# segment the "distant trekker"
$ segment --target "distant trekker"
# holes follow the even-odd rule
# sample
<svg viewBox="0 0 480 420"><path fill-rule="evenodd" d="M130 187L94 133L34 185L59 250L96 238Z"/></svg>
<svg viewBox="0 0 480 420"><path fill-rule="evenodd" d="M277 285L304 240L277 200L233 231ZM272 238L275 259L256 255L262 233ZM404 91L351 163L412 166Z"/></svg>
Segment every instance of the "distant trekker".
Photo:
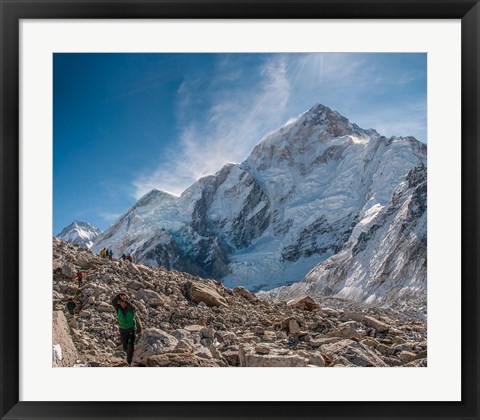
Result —
<svg viewBox="0 0 480 420"><path fill-rule="evenodd" d="M77 271L76 276L78 282L78 286L81 287L82 287L83 281L83 273L81 271Z"/></svg>
<svg viewBox="0 0 480 420"><path fill-rule="evenodd" d="M113 252L110 248L108 251L108 256L111 261L113 257Z"/></svg>
<svg viewBox="0 0 480 420"><path fill-rule="evenodd" d="M74 315L74 310L76 306L75 302L74 302L72 297L69 297L66 306L68 311L70 315Z"/></svg>
<svg viewBox="0 0 480 420"><path fill-rule="evenodd" d="M141 334L142 327L140 319L137 315L136 308L128 301L126 293L120 293L114 297L111 303L115 309L117 314L117 320L119 327L122 345L123 349L126 353L128 366L131 366L134 350L135 334Z"/></svg>
<svg viewBox="0 0 480 420"><path fill-rule="evenodd" d="M101 255L104 259L105 258L107 254L105 253L107 253L106 248L103 248L100 252L100 257Z"/></svg>

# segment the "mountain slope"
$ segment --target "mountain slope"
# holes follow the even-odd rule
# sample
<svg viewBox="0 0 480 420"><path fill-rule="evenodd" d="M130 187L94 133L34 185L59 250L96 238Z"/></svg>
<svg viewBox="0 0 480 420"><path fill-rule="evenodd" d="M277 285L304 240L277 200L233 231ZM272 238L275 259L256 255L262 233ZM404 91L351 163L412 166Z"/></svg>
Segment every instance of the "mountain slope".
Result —
<svg viewBox="0 0 480 420"><path fill-rule="evenodd" d="M217 173L199 180L177 197L155 190L145 196L96 241L94 249L111 248L119 255L125 252L133 254L137 260L153 266L162 266L223 280L228 286L242 285L252 290L268 289L300 280L316 265L340 251L351 236L356 225L374 209L387 205L395 189L410 170L420 164L426 164L426 146L411 137L386 139L374 130L364 130L324 105L316 105L297 119L264 138L242 164L227 164Z"/></svg>
<svg viewBox="0 0 480 420"><path fill-rule="evenodd" d="M355 227L349 240L340 252L312 269L303 280L289 287L283 287L258 294L264 297L283 300L303 294L314 296L333 296L377 305L382 304L397 304L411 309L415 308L426 315L427 249L427 172L424 165L419 165L410 171L396 190L388 205L373 207Z"/></svg>
<svg viewBox="0 0 480 420"><path fill-rule="evenodd" d="M57 236L61 240L87 248L91 248L95 240L102 232L101 230L91 225L90 223L81 221L75 221L69 225L62 230Z"/></svg>

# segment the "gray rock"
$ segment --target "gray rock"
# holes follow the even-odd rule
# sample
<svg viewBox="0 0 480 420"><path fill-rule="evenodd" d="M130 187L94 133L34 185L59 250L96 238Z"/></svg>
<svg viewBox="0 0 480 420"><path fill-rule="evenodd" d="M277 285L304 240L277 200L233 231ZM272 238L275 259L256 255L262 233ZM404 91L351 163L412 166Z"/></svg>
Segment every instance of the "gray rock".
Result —
<svg viewBox="0 0 480 420"><path fill-rule="evenodd" d="M153 356L171 351L177 346L178 340L173 336L159 329L153 328L146 328L143 332L135 348L133 362L141 364L146 364L148 359Z"/></svg>
<svg viewBox="0 0 480 420"><path fill-rule="evenodd" d="M300 335L301 329L300 331L300 327L298 323L295 319L291 319L289 322L288 326L289 330L289 335L293 336L297 336Z"/></svg>
<svg viewBox="0 0 480 420"><path fill-rule="evenodd" d="M72 263L64 263L61 269L63 275L72 279L75 278L76 274L77 271Z"/></svg>
<svg viewBox="0 0 480 420"><path fill-rule="evenodd" d="M215 331L213 328L209 327L205 327L200 331L202 338L214 339Z"/></svg>
<svg viewBox="0 0 480 420"><path fill-rule="evenodd" d="M310 297L305 295L294 298L287 302L287 306L297 308L303 310L309 311L313 311L319 308L318 304Z"/></svg>
<svg viewBox="0 0 480 420"><path fill-rule="evenodd" d="M383 344L378 344L378 347L377 345L376 350L386 356L390 356L394 354L395 354L395 349L391 347L387 346Z"/></svg>
<svg viewBox="0 0 480 420"><path fill-rule="evenodd" d="M141 289L140 288L135 295L135 299L141 301L139 300L143 300L147 305L154 306L158 306L164 304L164 299L156 292L152 290Z"/></svg>
<svg viewBox="0 0 480 420"><path fill-rule="evenodd" d="M214 287L209 284L205 282L196 282L188 280L185 285L188 298L193 302L199 304L197 303L203 302L210 307L217 306L221 306L228 307L228 304L225 298L220 295Z"/></svg>
<svg viewBox="0 0 480 420"><path fill-rule="evenodd" d="M78 354L70 333L70 329L64 314L62 311L55 311L53 314L53 335L52 339L54 348L57 346L57 355L56 359L54 350L53 365L55 367L64 367L73 366L78 358Z"/></svg>
<svg viewBox="0 0 480 420"><path fill-rule="evenodd" d="M251 302L255 303L259 301L259 299L254 295L250 292L248 291L244 288L240 286L233 288L233 293L243 297L244 298Z"/></svg>
<svg viewBox="0 0 480 420"><path fill-rule="evenodd" d="M306 367L308 364L308 359L302 357L294 354L280 355L269 354L267 355L260 355L255 353L254 349L243 347L245 346L239 346L239 354L240 366L247 367Z"/></svg>
<svg viewBox="0 0 480 420"><path fill-rule="evenodd" d="M179 340L185 339L191 336L190 332L184 329L179 329L172 331L170 334Z"/></svg>
<svg viewBox="0 0 480 420"><path fill-rule="evenodd" d="M268 345L264 344L259 344L255 346L255 352L259 354L269 354L270 352L270 348Z"/></svg>
<svg viewBox="0 0 480 420"><path fill-rule="evenodd" d="M416 359L416 354L412 352L404 351L402 351L398 356L403 363L407 363L412 361Z"/></svg>
<svg viewBox="0 0 480 420"><path fill-rule="evenodd" d="M347 360L352 364L356 366L372 367L374 366L383 367L387 366L380 357L379 357L369 348L349 339L346 339L339 342L322 346L322 351L334 360L341 356Z"/></svg>
<svg viewBox="0 0 480 420"><path fill-rule="evenodd" d="M115 312L115 310L111 304L104 302L102 302L98 304L97 309L100 312Z"/></svg>

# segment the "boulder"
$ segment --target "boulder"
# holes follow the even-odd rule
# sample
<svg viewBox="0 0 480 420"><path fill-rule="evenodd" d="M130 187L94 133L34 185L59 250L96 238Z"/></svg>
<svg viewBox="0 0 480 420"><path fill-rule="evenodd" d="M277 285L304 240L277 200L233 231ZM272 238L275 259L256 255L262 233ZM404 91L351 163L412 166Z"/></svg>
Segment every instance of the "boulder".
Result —
<svg viewBox="0 0 480 420"><path fill-rule="evenodd" d="M297 308L303 310L309 311L313 311L319 308L318 304L311 298L309 296L303 295L305 296L300 296L291 300L287 302L287 306Z"/></svg>
<svg viewBox="0 0 480 420"><path fill-rule="evenodd" d="M153 356L172 351L177 346L178 340L173 336L159 329L153 328L146 328L143 332L135 348L133 362L140 364L146 364L148 359Z"/></svg>
<svg viewBox="0 0 480 420"><path fill-rule="evenodd" d="M306 367L308 364L308 359L292 353L283 355L277 354L272 354L262 355L256 354L254 349L247 347L239 346L239 359L241 367Z"/></svg>
<svg viewBox="0 0 480 420"><path fill-rule="evenodd" d="M424 359L420 359L412 361L403 365L403 367L427 367L427 360L425 357Z"/></svg>
<svg viewBox="0 0 480 420"><path fill-rule="evenodd" d="M357 340L361 339L361 337L355 329L350 325L345 325L327 334L328 337L338 337L352 339L357 339Z"/></svg>
<svg viewBox="0 0 480 420"><path fill-rule="evenodd" d="M369 348L353 340L346 339L335 343L329 344L322 346L322 351L334 360L343 357L355 366L372 367L385 367L388 365Z"/></svg>
<svg viewBox="0 0 480 420"><path fill-rule="evenodd" d="M260 300L253 294L244 288L240 286L238 286L233 289L233 293L243 297L244 298L253 303L254 303Z"/></svg>
<svg viewBox="0 0 480 420"><path fill-rule="evenodd" d="M67 277L72 279L75 278L76 274L77 271L72 263L64 263L62 266L62 274Z"/></svg>
<svg viewBox="0 0 480 420"><path fill-rule="evenodd" d="M228 307L228 304L225 298L220 295L214 287L205 282L192 281L190 280L185 283L187 296L193 303L197 303L204 302L207 306L212 307L217 307L219 306Z"/></svg>
<svg viewBox="0 0 480 420"><path fill-rule="evenodd" d="M184 352L186 353L169 353L158 355L153 356L148 359L146 363L146 367L217 367L220 365L213 360L201 358L191 353Z"/></svg>
<svg viewBox="0 0 480 420"><path fill-rule="evenodd" d="M380 343L376 348L377 351L386 356L390 356L394 354L395 354L395 349L393 348Z"/></svg>
<svg viewBox="0 0 480 420"><path fill-rule="evenodd" d="M289 334L289 335L293 336L297 336L300 335L301 329L300 331L300 327L298 323L295 319L291 319L288 324Z"/></svg>
<svg viewBox="0 0 480 420"><path fill-rule="evenodd" d="M141 271L135 266L137 265L127 262L126 262L125 266L126 266L129 272L133 274L141 274Z"/></svg>
<svg viewBox="0 0 480 420"><path fill-rule="evenodd" d="M192 351L194 351L193 350L195 346L193 342L191 340L187 339L181 339L177 344L175 348L176 350L181 349Z"/></svg>
<svg viewBox="0 0 480 420"><path fill-rule="evenodd" d="M214 344L209 347L209 350L213 357L217 359L222 359L222 357L219 351Z"/></svg>
<svg viewBox="0 0 480 420"><path fill-rule="evenodd" d="M209 327L205 327L200 331L202 338L207 338L212 340L214 339L215 331L213 328Z"/></svg>
<svg viewBox="0 0 480 420"><path fill-rule="evenodd" d="M314 353L309 355L308 360L309 358L309 364L321 367L325 367L326 365L325 359L324 358L320 352L316 352Z"/></svg>
<svg viewBox="0 0 480 420"><path fill-rule="evenodd" d="M194 349L193 353L198 357L208 359L212 359L213 357L209 349L203 346L201 346Z"/></svg>
<svg viewBox="0 0 480 420"><path fill-rule="evenodd" d="M100 302L97 307L97 310L100 312L115 312L115 311L114 307L110 304L105 302Z"/></svg>
<svg viewBox="0 0 480 420"><path fill-rule="evenodd" d="M391 327L387 324L371 316L356 312L346 311L342 319L348 320L352 320L360 322L364 324L368 327L373 328L379 332L387 332Z"/></svg>
<svg viewBox="0 0 480 420"><path fill-rule="evenodd" d="M223 352L220 353L230 366L239 366L239 355L238 351L232 350L227 350Z"/></svg>
<svg viewBox="0 0 480 420"><path fill-rule="evenodd" d="M72 367L78 358L78 354L70 333L70 328L68 325L66 317L62 311L54 311L53 316L53 367Z"/></svg>
<svg viewBox="0 0 480 420"><path fill-rule="evenodd" d="M372 348L376 348L379 344L375 339L371 338L367 338L363 340L362 339L361 344L362 344Z"/></svg>
<svg viewBox="0 0 480 420"><path fill-rule="evenodd" d="M416 354L412 352L406 351L402 351L398 356L403 363L407 363L412 361L416 359Z"/></svg>
<svg viewBox="0 0 480 420"><path fill-rule="evenodd" d="M337 310L327 307L323 308L321 308L321 311L324 316L333 317L337 317L339 316L339 312Z"/></svg>
<svg viewBox="0 0 480 420"><path fill-rule="evenodd" d="M135 280L131 280L133 281L128 282L128 288L134 290L138 291L138 290L142 289L143 286L142 283L139 282Z"/></svg>
<svg viewBox="0 0 480 420"><path fill-rule="evenodd" d="M152 290L143 289L139 289L135 295L135 299L139 301L142 300L148 305L155 307L156 306L162 305L164 302L162 297L156 292Z"/></svg>
<svg viewBox="0 0 480 420"><path fill-rule="evenodd" d="M186 331L190 333L194 333L196 332L200 333L205 327L202 325L192 324L194 325L188 325L183 328Z"/></svg>
<svg viewBox="0 0 480 420"><path fill-rule="evenodd" d="M88 269L92 268L93 264L92 258L82 253L83 254L80 254L76 260L76 264L82 269Z"/></svg>
<svg viewBox="0 0 480 420"><path fill-rule="evenodd" d="M379 332L386 332L390 329L389 325L373 317L369 316L365 316L363 320L363 323L367 326L373 328Z"/></svg>
<svg viewBox="0 0 480 420"><path fill-rule="evenodd" d="M179 340L181 340L190 337L190 332L184 329L179 329L172 331L170 334Z"/></svg>
<svg viewBox="0 0 480 420"><path fill-rule="evenodd" d="M322 337L320 338L315 338L310 340L308 344L312 347L314 348L319 347L326 344L330 344L338 342L342 340L342 338L338 337Z"/></svg>
<svg viewBox="0 0 480 420"><path fill-rule="evenodd" d="M270 352L270 347L266 344L261 343L255 346L255 352L259 354L269 354Z"/></svg>
<svg viewBox="0 0 480 420"><path fill-rule="evenodd" d="M265 330L263 334L263 337L265 341L273 342L274 341L277 339L277 333L276 335L275 331Z"/></svg>

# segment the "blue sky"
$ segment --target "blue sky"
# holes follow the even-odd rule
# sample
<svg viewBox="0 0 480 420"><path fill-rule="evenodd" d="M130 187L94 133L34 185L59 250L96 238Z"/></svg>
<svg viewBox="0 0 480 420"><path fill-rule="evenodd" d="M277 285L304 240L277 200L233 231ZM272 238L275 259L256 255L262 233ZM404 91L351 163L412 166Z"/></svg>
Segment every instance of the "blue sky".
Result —
<svg viewBox="0 0 480 420"><path fill-rule="evenodd" d="M262 137L318 103L327 105L363 128L374 128L383 135L412 136L427 143L427 54L373 54L351 53L271 54L72 54L56 53L53 58L54 106L54 182L54 235L74 220L85 220L104 230L151 188L158 188L178 195L200 177L217 171L227 162L242 162Z"/></svg>

